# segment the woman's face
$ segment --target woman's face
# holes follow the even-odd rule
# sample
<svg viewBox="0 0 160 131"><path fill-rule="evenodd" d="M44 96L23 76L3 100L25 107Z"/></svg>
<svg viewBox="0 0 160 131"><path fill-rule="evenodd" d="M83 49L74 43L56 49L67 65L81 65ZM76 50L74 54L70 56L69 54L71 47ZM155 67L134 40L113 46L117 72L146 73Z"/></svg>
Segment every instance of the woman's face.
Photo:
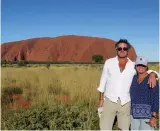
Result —
<svg viewBox="0 0 160 131"><path fill-rule="evenodd" d="M142 74L146 72L147 70L147 66L141 65L136 65L136 69L139 74Z"/></svg>

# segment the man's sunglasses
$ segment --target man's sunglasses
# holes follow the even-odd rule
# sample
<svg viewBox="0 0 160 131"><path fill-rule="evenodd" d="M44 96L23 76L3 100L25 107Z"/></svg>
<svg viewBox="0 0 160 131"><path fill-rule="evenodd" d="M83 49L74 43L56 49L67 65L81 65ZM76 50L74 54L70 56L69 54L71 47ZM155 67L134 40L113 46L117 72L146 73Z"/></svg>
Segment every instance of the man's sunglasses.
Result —
<svg viewBox="0 0 160 131"><path fill-rule="evenodd" d="M141 66L142 67L147 67L145 65L139 64L135 66L137 66L137 67Z"/></svg>
<svg viewBox="0 0 160 131"><path fill-rule="evenodd" d="M118 47L117 50L119 51L123 51L121 50L125 51L128 51L128 48L124 47L125 48Z"/></svg>

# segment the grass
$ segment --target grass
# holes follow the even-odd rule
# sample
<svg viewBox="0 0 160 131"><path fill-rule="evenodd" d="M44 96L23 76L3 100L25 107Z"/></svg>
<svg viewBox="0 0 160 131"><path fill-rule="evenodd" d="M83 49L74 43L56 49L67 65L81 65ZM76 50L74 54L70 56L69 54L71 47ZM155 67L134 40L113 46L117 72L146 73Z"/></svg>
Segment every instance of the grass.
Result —
<svg viewBox="0 0 160 131"><path fill-rule="evenodd" d="M19 119L24 117L24 116L28 119L34 119L30 121L34 121L40 124L36 127L33 123L33 128L26 125L26 129L41 129L45 128L50 129L85 129L92 130L90 129L99 130L98 121L98 116L96 110L97 110L99 93L96 90L99 84L99 82L103 65L98 64L92 65L63 65L51 65L48 70L45 66L41 66L21 67L8 67L2 68L1 73L2 78L1 79L2 91L10 87L17 87L23 90L23 97L28 100L32 100L32 107L28 109L23 110L20 112L16 109L16 114L18 111L18 115L15 115L15 113L9 113L13 111L5 107L2 107L2 120L5 120L2 123L2 129L21 129L27 123L15 123L15 120L19 121ZM43 124L38 121L28 115L33 113L33 110L39 117L44 109L42 108L42 104L45 104L46 108L46 112L50 115L44 117L51 122L46 125L41 125ZM60 96L59 98L62 99L61 96L69 96L69 103L67 104L63 101L57 101L55 96ZM159 67L155 64L150 64L148 68L158 71ZM60 117L59 121L63 126L58 128L58 124L54 117L58 116ZM74 120L77 122L70 125L69 121L73 121ZM53 112L49 110L56 105L56 108L53 109ZM55 113L54 110L63 112L63 113ZM36 110L35 107L42 109L43 110ZM21 125L16 128L14 125ZM64 115L64 111L69 113ZM68 121L65 119L69 117ZM87 115L90 118L86 118ZM75 118L74 114L77 116ZM13 117L14 121L11 119ZM80 111L77 110L80 109ZM53 121L50 120L53 119ZM116 127L113 128L116 129Z"/></svg>

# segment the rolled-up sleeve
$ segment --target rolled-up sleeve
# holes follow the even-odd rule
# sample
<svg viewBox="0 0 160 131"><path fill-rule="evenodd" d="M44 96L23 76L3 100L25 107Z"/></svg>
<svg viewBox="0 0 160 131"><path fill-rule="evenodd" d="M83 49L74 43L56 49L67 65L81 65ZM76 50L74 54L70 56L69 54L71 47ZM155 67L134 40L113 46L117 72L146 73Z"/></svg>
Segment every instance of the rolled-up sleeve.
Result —
<svg viewBox="0 0 160 131"><path fill-rule="evenodd" d="M160 79L160 74L157 72L153 70L148 70L147 72L148 74L153 73L155 73L157 75L157 79Z"/></svg>
<svg viewBox="0 0 160 131"><path fill-rule="evenodd" d="M107 61L106 61L103 68L102 75L101 75L99 87L97 89L98 91L103 93L105 90L105 86L107 82L107 65L108 67Z"/></svg>

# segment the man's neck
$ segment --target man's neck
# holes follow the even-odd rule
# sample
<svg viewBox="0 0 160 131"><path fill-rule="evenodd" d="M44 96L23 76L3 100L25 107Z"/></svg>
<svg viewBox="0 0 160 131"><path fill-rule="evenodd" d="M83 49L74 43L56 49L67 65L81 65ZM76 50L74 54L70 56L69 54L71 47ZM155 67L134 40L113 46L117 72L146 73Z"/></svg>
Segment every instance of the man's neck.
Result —
<svg viewBox="0 0 160 131"><path fill-rule="evenodd" d="M123 71L125 68L126 64L128 60L127 57L123 58L118 57L119 64L120 72L124 72Z"/></svg>
<svg viewBox="0 0 160 131"><path fill-rule="evenodd" d="M118 57L119 64L120 63L127 63L128 60L127 57L122 58Z"/></svg>

